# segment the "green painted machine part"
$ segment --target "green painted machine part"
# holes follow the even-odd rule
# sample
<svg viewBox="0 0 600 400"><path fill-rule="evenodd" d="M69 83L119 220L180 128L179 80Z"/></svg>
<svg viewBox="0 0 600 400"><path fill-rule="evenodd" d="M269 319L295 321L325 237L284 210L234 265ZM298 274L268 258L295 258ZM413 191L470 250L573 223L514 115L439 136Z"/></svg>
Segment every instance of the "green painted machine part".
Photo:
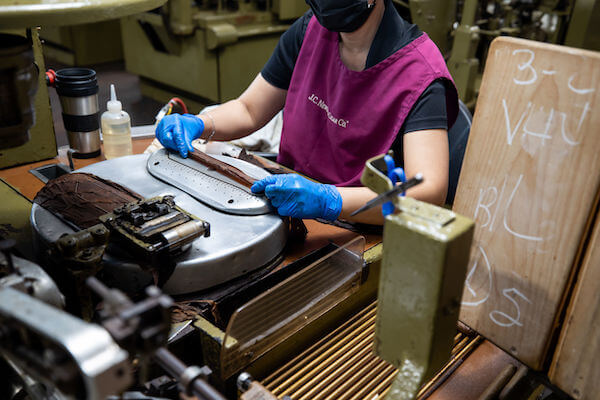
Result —
<svg viewBox="0 0 600 400"><path fill-rule="evenodd" d="M417 24L421 30L425 31L428 35L436 44L440 49L443 55L450 50L450 34L452 31L452 26L455 20L457 0L411 0L409 3L410 13L413 23Z"/></svg>
<svg viewBox="0 0 600 400"><path fill-rule="evenodd" d="M212 2L200 1L195 3L184 0L171 0L157 13L144 13L122 19L121 24L125 62L127 70L142 77L141 93L164 103L176 93L186 101L200 106L227 101L240 95L256 76L270 56L281 35L308 7L303 0L264 2L255 1L233 2L236 7L230 7L230 2L219 1L216 5ZM271 4L270 9L265 9L266 4Z"/></svg>
<svg viewBox="0 0 600 400"><path fill-rule="evenodd" d="M600 1L596 0L577 0L574 6L566 38L564 44L573 47L579 47L596 51L600 51Z"/></svg>
<svg viewBox="0 0 600 400"><path fill-rule="evenodd" d="M121 41L121 31L119 19L79 25L75 25L60 27L41 27L40 36L44 44L44 52L45 56L66 65L75 66L87 66L123 60L123 53Z"/></svg>
<svg viewBox="0 0 600 400"><path fill-rule="evenodd" d="M60 26L100 21L118 18L122 16L147 10L163 5L164 0L53 0L15 0L8 2L4 1L0 5L0 26L3 30L8 29L27 29L33 45L35 63L41 72L38 78L38 88L34 103L35 115L35 123L29 131L30 141L20 146L0 151L0 169L20 164L51 158L57 154L53 123L45 77L44 73L45 69L38 29L30 27L45 26ZM5 31L9 33L26 34L22 32L15 32Z"/></svg>
<svg viewBox="0 0 600 400"><path fill-rule="evenodd" d="M394 400L407 400L416 398L417 393L422 384L444 365L450 357L458 320L458 316L474 228L474 222L449 210L406 197L398 197L394 202L398 212L385 217L383 240L383 255L379 284L375 339L375 347L378 355L395 366L399 371L386 398ZM391 187L391 183L381 168L383 155L368 161L361 182L376 191Z"/></svg>
<svg viewBox="0 0 600 400"><path fill-rule="evenodd" d="M494 38L501 36L511 36L593 50L600 50L600 0L541 0L537 2L522 0L508 2L502 1L458 0L461 17L460 23L453 33L454 39L448 66L453 77L461 99L469 108L473 110L481 80L481 75L489 46Z"/></svg>
<svg viewBox="0 0 600 400"><path fill-rule="evenodd" d="M478 27L474 24L479 1L477 0L465 0L463 9L461 22L458 28L454 33L454 39L451 56L448 62L448 68L455 82L460 98L466 103L475 99L475 81L479 71L479 60L476 56L476 51L480 40Z"/></svg>
<svg viewBox="0 0 600 400"><path fill-rule="evenodd" d="M52 116L45 77L44 73L40 73L38 77L37 90L34 101L35 117L34 125L29 130L30 140L21 146L0 150L0 168L4 168L16 165L52 158L57 155L57 150ZM32 30L31 35L34 57L34 61L40 71L45 71L45 65L38 30ZM7 33L25 35L25 30L6 32Z"/></svg>
<svg viewBox="0 0 600 400"><path fill-rule="evenodd" d="M271 10L277 15L279 20L290 20L295 19L299 17L305 13L308 9L305 1L289 0L273 0L272 3Z"/></svg>

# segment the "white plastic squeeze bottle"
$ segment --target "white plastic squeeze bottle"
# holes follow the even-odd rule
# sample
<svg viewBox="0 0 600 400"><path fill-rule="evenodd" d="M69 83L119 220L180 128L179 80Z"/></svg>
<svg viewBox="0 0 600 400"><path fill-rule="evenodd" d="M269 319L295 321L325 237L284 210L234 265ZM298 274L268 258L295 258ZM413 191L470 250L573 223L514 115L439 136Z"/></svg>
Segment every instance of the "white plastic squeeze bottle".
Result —
<svg viewBox="0 0 600 400"><path fill-rule="evenodd" d="M132 154L132 150L131 127L130 118L127 112L123 111L121 102L117 100L116 96L115 87L111 83L111 100L107 102L107 111L102 114L101 119L101 125L104 149L106 159L110 159Z"/></svg>

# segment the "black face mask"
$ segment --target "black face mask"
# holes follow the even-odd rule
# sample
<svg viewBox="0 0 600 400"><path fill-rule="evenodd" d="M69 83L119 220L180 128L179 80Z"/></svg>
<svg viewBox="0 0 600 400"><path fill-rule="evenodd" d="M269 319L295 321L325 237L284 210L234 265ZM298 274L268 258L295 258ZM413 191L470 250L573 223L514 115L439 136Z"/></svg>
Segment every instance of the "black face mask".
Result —
<svg viewBox="0 0 600 400"><path fill-rule="evenodd" d="M321 25L330 31L341 32L353 32L362 26L369 16L374 6L375 2L369 5L367 0L306 0L306 2L311 8L315 16Z"/></svg>

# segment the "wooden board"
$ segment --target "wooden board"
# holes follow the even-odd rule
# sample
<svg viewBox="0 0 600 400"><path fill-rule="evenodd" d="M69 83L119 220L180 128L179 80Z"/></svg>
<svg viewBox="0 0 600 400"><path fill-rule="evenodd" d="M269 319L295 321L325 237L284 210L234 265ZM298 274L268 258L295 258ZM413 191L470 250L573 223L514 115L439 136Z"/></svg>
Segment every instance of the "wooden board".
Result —
<svg viewBox="0 0 600 400"><path fill-rule="evenodd" d="M561 303L581 241L585 235L588 218L595 206L595 198L600 186L600 53L511 38L498 38L491 45L457 193L454 210L476 220L476 231L459 319L531 367L539 370L545 357L554 321Z"/></svg>
<svg viewBox="0 0 600 400"><path fill-rule="evenodd" d="M560 340L555 353L550 372L551 381L575 399L595 399L600 391L600 241L600 221L597 221L592 237L589 243L575 290L562 330Z"/></svg>

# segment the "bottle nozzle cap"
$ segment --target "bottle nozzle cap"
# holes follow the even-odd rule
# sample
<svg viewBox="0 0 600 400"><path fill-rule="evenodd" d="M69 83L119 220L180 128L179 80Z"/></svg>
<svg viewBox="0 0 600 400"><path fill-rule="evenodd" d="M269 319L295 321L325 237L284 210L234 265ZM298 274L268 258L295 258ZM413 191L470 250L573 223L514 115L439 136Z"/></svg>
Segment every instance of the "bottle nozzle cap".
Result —
<svg viewBox="0 0 600 400"><path fill-rule="evenodd" d="M118 112L122 111L122 106L121 102L117 100L116 95L114 84L110 85L111 98L107 103L107 108L109 112Z"/></svg>

